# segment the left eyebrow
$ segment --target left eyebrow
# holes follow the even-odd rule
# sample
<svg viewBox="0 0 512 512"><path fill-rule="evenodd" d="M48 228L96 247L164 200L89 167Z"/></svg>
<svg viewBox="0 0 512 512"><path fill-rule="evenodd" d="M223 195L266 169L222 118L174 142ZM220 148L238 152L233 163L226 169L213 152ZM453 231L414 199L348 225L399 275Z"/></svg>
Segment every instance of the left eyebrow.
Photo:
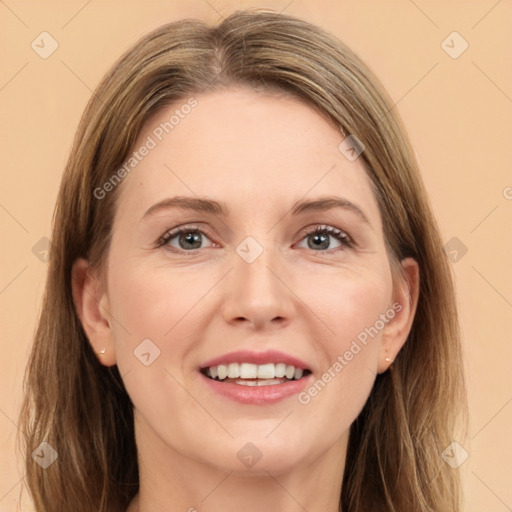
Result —
<svg viewBox="0 0 512 512"><path fill-rule="evenodd" d="M314 211L316 212L329 210L335 208L340 208L349 210L355 213L362 220L371 227L371 224L368 218L360 207L345 198L337 197L332 197L323 197L313 200L308 200L298 201L293 205L292 212L293 215L297 215L304 212Z"/></svg>

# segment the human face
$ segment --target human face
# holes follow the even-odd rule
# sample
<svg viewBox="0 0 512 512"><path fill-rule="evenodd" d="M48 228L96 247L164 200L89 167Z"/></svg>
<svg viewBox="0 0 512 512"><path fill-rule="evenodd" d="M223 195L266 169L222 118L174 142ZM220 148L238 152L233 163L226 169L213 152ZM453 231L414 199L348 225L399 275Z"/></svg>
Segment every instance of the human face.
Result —
<svg viewBox="0 0 512 512"><path fill-rule="evenodd" d="M389 348L394 349L391 328L399 316L378 206L361 158L351 161L338 148L345 136L313 108L299 100L238 87L196 95L197 105L175 125L120 184L107 267L105 300L114 321L110 322L112 353L134 405L138 440L160 454L175 455L231 471L250 471L239 452L251 442L262 456L254 468L278 472L316 460L331 447L345 445L349 427L363 407ZM199 371L210 361L241 349L257 355L272 349L300 361L312 373L295 383L254 387L212 382ZM175 196L214 201L226 206L224 213L161 205ZM180 105L174 105L157 113L143 128L134 147L142 146ZM295 203L327 197L342 199L344 205L327 209L306 208L294 213ZM185 234L165 238L167 232L185 227ZM317 226L334 231L313 234ZM255 362L246 354L236 362ZM280 362L273 356L259 362Z"/></svg>

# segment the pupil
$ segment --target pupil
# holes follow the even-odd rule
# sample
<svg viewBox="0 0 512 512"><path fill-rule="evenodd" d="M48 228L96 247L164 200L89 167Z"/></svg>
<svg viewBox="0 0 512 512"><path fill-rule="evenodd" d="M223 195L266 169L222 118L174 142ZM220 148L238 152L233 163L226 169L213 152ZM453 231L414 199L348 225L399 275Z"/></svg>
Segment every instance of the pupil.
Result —
<svg viewBox="0 0 512 512"><path fill-rule="evenodd" d="M199 248L201 244L200 238L200 234L199 233L195 233L189 232L182 236L182 240L184 239L186 244L190 243L194 245L193 249L194 248Z"/></svg>
<svg viewBox="0 0 512 512"><path fill-rule="evenodd" d="M329 245L329 240L327 235L323 234L316 234L312 236L315 241L313 244L309 244L310 249L311 248L318 248L321 246L322 249L327 249ZM319 244L315 243L319 241L320 242Z"/></svg>

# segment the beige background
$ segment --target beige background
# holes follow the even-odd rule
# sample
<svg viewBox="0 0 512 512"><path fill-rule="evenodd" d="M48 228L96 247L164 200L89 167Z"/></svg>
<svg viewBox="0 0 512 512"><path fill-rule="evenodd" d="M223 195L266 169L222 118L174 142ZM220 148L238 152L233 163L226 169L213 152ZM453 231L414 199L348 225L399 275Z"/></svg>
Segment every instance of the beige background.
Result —
<svg viewBox="0 0 512 512"><path fill-rule="evenodd" d="M21 396L21 381L39 308L46 269L41 239L50 235L50 224L58 187L76 126L94 87L111 64L137 38L162 23L185 16L199 17L213 22L237 8L259 6L299 15L333 32L355 50L370 65L388 89L407 125L445 242L455 236L468 252L454 262L467 362L471 416L469 439L464 445L470 456L460 468L464 475L467 502L465 512L504 512L512 509L509 462L512 456L512 389L510 320L512 310L511 249L512 175L510 171L512 122L512 70L510 63L512 8L511 1L436 2L420 0L339 2L289 0L264 2L207 0L183 1L104 1L30 2L0 1L2 64L0 71L1 149L0 227L2 245L0 283L1 326L0 391L0 511L33 510L27 497L19 498L24 472L14 453L17 414ZM44 60L30 46L44 30L58 42L58 50ZM446 53L441 43L455 30L470 45L456 60ZM464 41L452 36L446 41L452 52L460 50Z"/></svg>

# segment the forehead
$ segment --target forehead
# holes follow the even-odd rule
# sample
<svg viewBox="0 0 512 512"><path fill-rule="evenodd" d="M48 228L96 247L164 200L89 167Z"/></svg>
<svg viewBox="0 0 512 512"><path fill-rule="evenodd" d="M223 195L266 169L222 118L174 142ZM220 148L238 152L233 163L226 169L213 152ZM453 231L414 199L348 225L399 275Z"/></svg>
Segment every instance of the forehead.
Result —
<svg viewBox="0 0 512 512"><path fill-rule="evenodd" d="M338 147L345 137L339 129L314 107L295 97L267 93L246 88L229 88L185 98L159 111L145 123L133 148L135 152L145 146L150 148L120 185L119 209L129 208L133 212L145 211L153 204L171 195L182 195L208 197L228 203L231 211L243 213L248 209L263 214L263 206L286 206L302 198L328 194L337 195L364 204L367 215L379 225L378 207L361 158L350 161Z"/></svg>

